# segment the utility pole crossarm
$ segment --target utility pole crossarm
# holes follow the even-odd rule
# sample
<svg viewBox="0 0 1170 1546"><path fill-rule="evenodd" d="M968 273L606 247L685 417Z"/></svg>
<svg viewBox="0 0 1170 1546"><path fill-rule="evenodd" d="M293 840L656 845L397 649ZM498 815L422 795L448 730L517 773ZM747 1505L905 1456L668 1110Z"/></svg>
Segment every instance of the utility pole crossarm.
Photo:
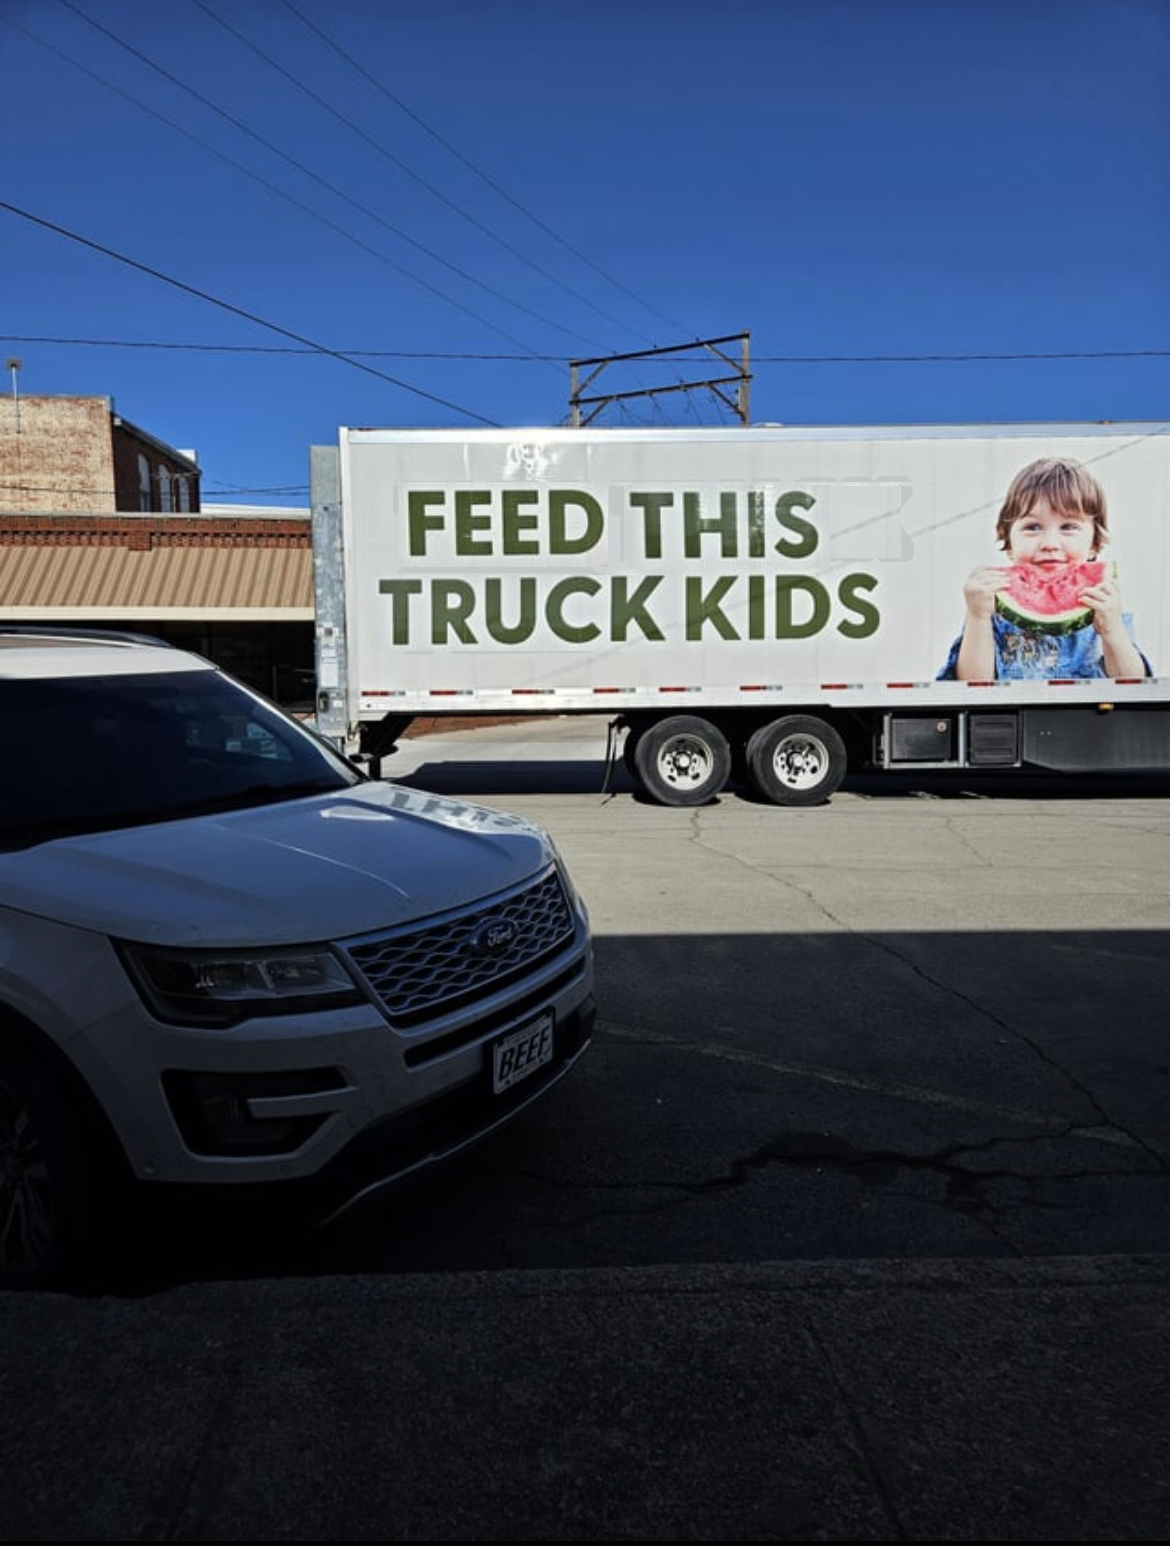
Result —
<svg viewBox="0 0 1170 1546"><path fill-rule="evenodd" d="M593 422L607 404L643 397L652 398L674 392L709 391L735 414L743 427L749 423L748 386L749 333L740 334L629 353L571 361L570 423L573 428ZM608 366L692 351L696 348L703 348L737 370L736 375L605 394L583 395L583 389L591 386ZM735 359L719 346L740 343L741 358L737 368ZM737 390L734 400L719 388L734 384ZM579 375L581 369L589 369L583 382ZM594 410L584 415L581 410L588 406Z"/></svg>

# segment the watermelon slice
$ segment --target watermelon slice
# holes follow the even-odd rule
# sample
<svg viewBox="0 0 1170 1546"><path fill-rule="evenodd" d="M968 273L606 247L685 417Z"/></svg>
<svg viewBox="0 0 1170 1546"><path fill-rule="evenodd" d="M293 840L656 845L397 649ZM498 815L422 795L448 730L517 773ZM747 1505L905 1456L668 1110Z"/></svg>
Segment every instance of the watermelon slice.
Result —
<svg viewBox="0 0 1170 1546"><path fill-rule="evenodd" d="M1020 627L1031 631L1062 635L1084 626L1092 620L1092 609L1084 605L1079 598L1087 588L1097 585L1105 576L1108 565L1104 560L1090 560L1049 570L1030 564L1013 565L1009 570L1006 584L996 595L996 610L1004 618Z"/></svg>

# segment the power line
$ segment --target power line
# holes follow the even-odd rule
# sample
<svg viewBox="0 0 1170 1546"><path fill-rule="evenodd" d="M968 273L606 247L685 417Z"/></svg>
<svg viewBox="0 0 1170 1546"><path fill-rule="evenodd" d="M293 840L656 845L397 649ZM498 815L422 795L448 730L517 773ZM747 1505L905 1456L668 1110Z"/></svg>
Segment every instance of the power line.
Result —
<svg viewBox="0 0 1170 1546"><path fill-rule="evenodd" d="M306 495L310 492L309 484L266 487L243 487L229 486L211 487L204 483L201 487L201 504L203 508L200 513L207 514L206 504L209 497L214 501L219 495L234 494L261 494Z"/></svg>
<svg viewBox="0 0 1170 1546"><path fill-rule="evenodd" d="M201 0L190 1L266 63L361 139L459 216L510 254L606 320L619 328L623 326L620 321L565 283L561 277L547 270L472 215L336 108L333 104L284 67ZM317 28L294 10L299 19L323 40L329 42ZM359 66L340 50L335 49L354 68L360 70Z"/></svg>
<svg viewBox="0 0 1170 1546"><path fill-rule="evenodd" d="M310 490L308 484L262 487L211 486L201 477L200 488L201 509L197 511L154 511L93 509L95 510L44 513L63 513L69 516L111 515L180 518L205 516L211 513L206 508L208 497L214 500L217 496L227 494L279 494L284 495L307 494ZM43 485L27 482L1 482L0 494L51 494L72 499L85 495L103 499L109 497L109 487L97 488L84 485L70 484L67 489L56 485ZM0 513L1 518L17 512L5 511Z"/></svg>
<svg viewBox="0 0 1170 1546"><path fill-rule="evenodd" d="M841 355L767 356L753 355L753 365L763 363L809 364L836 363L907 363L1051 360L1153 358L1170 358L1170 350L1106 350L1102 351L1008 352L911 354L895 355Z"/></svg>
<svg viewBox="0 0 1170 1546"><path fill-rule="evenodd" d="M574 337L582 336L541 315L522 303L513 300L419 242L276 146L226 110L154 61L106 27L89 16L71 0L57 0L60 4L136 59L291 166L302 175L319 184L334 196L343 200L427 257L506 304L526 313L541 324ZM388 264L410 279L523 348L523 343L458 302L437 287L371 248L352 234L199 138L121 90L112 83L46 43L44 46L84 71L108 89L115 91L207 150L223 159L294 205ZM34 34L25 34L42 43Z"/></svg>
<svg viewBox="0 0 1170 1546"><path fill-rule="evenodd" d="M496 422L450 401L400 380L340 351L329 348L290 330L282 327L103 245L1 199L0 208L113 259L213 305L307 347L309 351L330 357L436 404L452 410L489 427L502 427Z"/></svg>
<svg viewBox="0 0 1170 1546"><path fill-rule="evenodd" d="M1058 351L839 355L752 355L753 367L763 364L849 364L888 363L901 364L1170 358L1170 350L1145 350ZM4 342L95 347L172 350L217 353L248 353L298 356L322 353L318 347L295 348L282 346L211 344L196 342L59 337L0 334ZM456 351L425 351L345 349L338 352L351 362L361 358L399 358L403 359L498 362L569 363L568 357L556 355L514 354ZM709 363L709 356L674 356L679 363Z"/></svg>
<svg viewBox="0 0 1170 1546"><path fill-rule="evenodd" d="M411 109L288 0L281 0L282 4L325 44L431 137L446 151L534 225L612 286L644 309L664 322L677 334L686 335L689 331L639 296L591 260L511 195Z"/></svg>
<svg viewBox="0 0 1170 1546"><path fill-rule="evenodd" d="M504 337L510 336L408 269L391 259L230 156L207 143L160 112L144 103L60 50L5 16L0 15L1 22L35 42L99 84L223 161L264 188L326 226L367 253Z"/></svg>

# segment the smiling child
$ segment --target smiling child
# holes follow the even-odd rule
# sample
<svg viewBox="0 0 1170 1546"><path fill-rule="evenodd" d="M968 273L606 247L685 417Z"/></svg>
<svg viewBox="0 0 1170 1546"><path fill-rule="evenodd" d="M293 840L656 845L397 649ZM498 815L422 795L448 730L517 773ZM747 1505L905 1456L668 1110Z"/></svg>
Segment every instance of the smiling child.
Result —
<svg viewBox="0 0 1170 1546"><path fill-rule="evenodd" d="M1010 563L976 567L964 582L965 617L961 634L954 641L937 679L976 680L1091 677L1130 678L1152 675L1152 668L1134 641L1131 615L1124 612L1117 577L1107 566L1101 577L1085 584L1075 599L1089 611L1084 625L1056 633L1025 626L997 610L996 596L1008 586L1014 566L1022 566L1032 582L1068 576L1075 567L1097 559L1109 539L1106 497L1098 481L1078 462L1065 458L1042 458L1025 466L1012 481L997 519L996 536Z"/></svg>

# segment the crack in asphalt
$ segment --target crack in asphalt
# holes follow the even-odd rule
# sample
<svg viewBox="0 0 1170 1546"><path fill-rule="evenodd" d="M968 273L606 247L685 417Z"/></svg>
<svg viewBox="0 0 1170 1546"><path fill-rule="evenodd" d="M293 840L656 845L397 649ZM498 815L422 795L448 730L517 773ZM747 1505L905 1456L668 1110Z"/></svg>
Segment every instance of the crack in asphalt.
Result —
<svg viewBox="0 0 1170 1546"><path fill-rule="evenodd" d="M1165 1160L1140 1134L1132 1133L1115 1120L1093 1090L1059 1060L1053 1057L1030 1034L996 1014L966 992L925 969L905 952L896 948L891 940L866 930L858 930L841 918L807 887L748 861L731 856L709 844L703 829L702 808L697 808L691 823L691 841L708 846L724 860L728 858L802 896L828 922L844 935L869 945L898 963L924 984L961 1004L1001 1032L1027 1047L1037 1060L1062 1077L1098 1115L1102 1124L1125 1134L1129 1142L1142 1149L1158 1164L1165 1169Z"/></svg>
<svg viewBox="0 0 1170 1546"><path fill-rule="evenodd" d="M738 1187L746 1183L750 1172L778 1163L831 1169L868 1184L887 1186L905 1172L935 1175L946 1182L946 1202L962 1209L993 1216L997 1212L985 1195L997 1183L1010 1182L1030 1190L1041 1182L1128 1178L1154 1173L1147 1168L1083 1168L1029 1173L1010 1167L977 1170L959 1158L991 1155L1007 1148L1051 1142L1052 1134L1039 1134L1029 1137L993 1138L980 1143L954 1143L929 1152L915 1154L896 1149L863 1149L846 1139L823 1133L794 1132L768 1142L746 1157L732 1162L726 1177L704 1183L705 1187ZM1070 1124L1066 1131L1070 1137L1079 1131L1078 1124Z"/></svg>
<svg viewBox="0 0 1170 1546"><path fill-rule="evenodd" d="M801 1078L858 1092L878 1094L921 1105L967 1113L1042 1131L1048 1136L1074 1136L1126 1148L1136 1148L1147 1154L1164 1171L1168 1161L1138 1138L1106 1118L1100 1126L1090 1123L1074 1123L1047 1113L986 1102L940 1090L869 1077L852 1070L807 1064L764 1056L752 1050L670 1036L605 1023L598 1026L598 1033L635 1045L666 1046L792 1078Z"/></svg>
<svg viewBox="0 0 1170 1546"><path fill-rule="evenodd" d="M945 1183L941 1199L909 1192L903 1194L922 1205L958 1211L1015 1256L1027 1254L1002 1234L1000 1225L1013 1200L993 1196L995 1187L1016 1187L1029 1194L1031 1207L1048 1207L1036 1193L1041 1185L1099 1180L1114 1181L1155 1175L1157 1171L1144 1167L1093 1167L1027 1172L1008 1166L977 1169L960 1157L988 1156L1001 1150L1051 1141L1052 1134L990 1139L981 1143L956 1143L918 1154L892 1149L866 1149L828 1133L795 1131L768 1140L750 1154L731 1160L721 1173L694 1180L640 1178L611 1183L573 1183L569 1186L525 1168L525 1177L556 1189L617 1195L653 1190L658 1196L623 1210L623 1216L649 1216L670 1212L682 1200L744 1189L754 1173L778 1166L831 1171L872 1188L892 1188L905 1174L935 1176ZM573 1218L574 1227L612 1217L612 1209L599 1208ZM1077 1124L1068 1125L1067 1136L1080 1136ZM562 1228L565 1221L559 1218L545 1227Z"/></svg>

